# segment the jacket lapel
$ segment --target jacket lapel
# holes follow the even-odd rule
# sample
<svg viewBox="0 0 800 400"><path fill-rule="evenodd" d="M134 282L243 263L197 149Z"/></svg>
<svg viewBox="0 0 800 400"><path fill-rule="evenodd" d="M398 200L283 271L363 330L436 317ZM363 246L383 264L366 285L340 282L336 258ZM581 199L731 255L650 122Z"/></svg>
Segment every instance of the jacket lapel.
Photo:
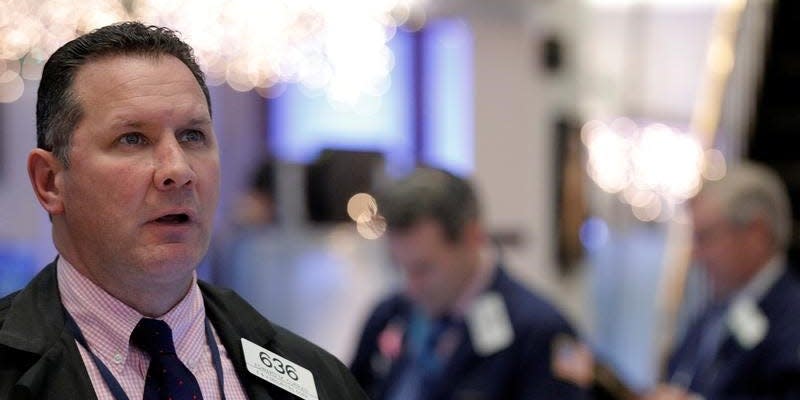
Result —
<svg viewBox="0 0 800 400"><path fill-rule="evenodd" d="M448 360L442 373L441 378L437 380L438 384L432 388L427 397L431 399L447 398L452 396L455 384L471 370L479 365L480 356L476 354L467 324L465 320L458 321L457 331L460 336L459 344L458 345ZM504 284L508 278L500 264L494 271L494 276L490 285L480 292L499 291L500 286Z"/></svg>
<svg viewBox="0 0 800 400"><path fill-rule="evenodd" d="M227 352L239 380L245 389L250 399L257 400L274 400L294 397L288 393L252 374L247 370L241 341L244 337L262 347L268 348L275 335L275 329L261 320L242 320L243 310L231 310L225 305L232 303L219 301L226 293L202 282L198 281L203 294L206 313Z"/></svg>
<svg viewBox="0 0 800 400"><path fill-rule="evenodd" d="M479 364L477 361L478 356L475 352L465 324L462 320L458 326L457 331L460 336L459 343L453 353L449 358L436 385L427 393L427 398L432 399L448 398L452 396L455 384L472 368Z"/></svg>
<svg viewBox="0 0 800 400"><path fill-rule="evenodd" d="M410 344L411 339L409 332L412 309L409 303L404 301L398 305L397 315L388 320L386 324L381 328L376 339L379 343L374 349L371 357L385 359L385 355L381 354L380 338L383 333L392 323L402 327L401 350L397 358L392 360L387 361L391 363L387 371L380 371L372 367L372 373L376 376L375 380L379 382L374 394L378 398L384 398L388 396L391 386L398 383L403 377L403 373L407 370L408 366L411 361Z"/></svg>
<svg viewBox="0 0 800 400"><path fill-rule="evenodd" d="M41 399L63 399L68 394L69 398L92 399L97 398L77 348L73 351L70 347L75 347L74 340L70 334L65 332L61 340L48 349L25 373L19 380L12 391L12 399L18 394L20 398Z"/></svg>
<svg viewBox="0 0 800 400"><path fill-rule="evenodd" d="M85 399L96 399L91 382L73 337L65 328L63 311L57 284L55 261L40 272L15 298L0 332L0 346L5 346L15 350L23 364L29 359L28 368L24 371L14 387L11 398L32 399L62 399L67 393L71 397Z"/></svg>
<svg viewBox="0 0 800 400"><path fill-rule="evenodd" d="M766 336L755 347L748 349L743 347L737 340L730 327L726 326L725 337L715 358L711 378L705 387L719 387L728 386L735 378L743 376L743 370L752 368L756 356L760 354L759 347L763 346L765 342L771 340L772 334L768 330ZM790 310L781 310L787 306L781 298L781 294L787 289L783 286L790 285L788 276L784 273L773 285L758 303L758 307L769 320L768 329L775 329L773 317Z"/></svg>

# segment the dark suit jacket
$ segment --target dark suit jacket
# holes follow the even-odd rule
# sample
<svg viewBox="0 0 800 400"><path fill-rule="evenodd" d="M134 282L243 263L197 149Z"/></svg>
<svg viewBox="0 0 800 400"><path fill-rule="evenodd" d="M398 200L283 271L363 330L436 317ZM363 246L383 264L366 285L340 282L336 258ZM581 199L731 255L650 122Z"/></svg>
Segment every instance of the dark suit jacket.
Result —
<svg viewBox="0 0 800 400"><path fill-rule="evenodd" d="M22 400L27 399L45 400L50 399L97 399L74 339L66 327L58 289L55 263L51 263L22 290L0 300L0 399ZM235 293L200 282L207 315L217 332L250 399L296 399L297 397L249 373L246 369L240 339L245 338L308 369L313 373L320 400L365 399L365 395L343 364L327 352L280 327L270 323Z"/></svg>
<svg viewBox="0 0 800 400"><path fill-rule="evenodd" d="M565 400L583 398L584 393L574 385L558 379L551 372L551 354L553 341L558 334L575 335L570 326L554 308L508 277L500 267L497 272L488 290L498 292L505 301L514 334L514 342L508 347L490 356L480 356L475 353L469 335L463 332L461 341L445 366L440 380L426 389L426 399L469 399L473 400L552 399ZM381 352L378 345L379 337L387 326L399 320L408 321L413 311L409 301L400 295L394 295L378 305L369 318L364 329L351 369L356 378L373 400L379 400L388 395L387 391L399 379L408 355L404 352L396 360L388 360ZM459 329L467 330L463 323Z"/></svg>
<svg viewBox="0 0 800 400"><path fill-rule="evenodd" d="M800 304L800 282L792 273L788 272L779 278L757 305L768 321L768 330L762 341L750 349L744 349L726 326L726 335L708 372L693 377L690 387L691 391L702 395L708 400L725 399L800 399L800 319L796 310ZM673 377L677 368L697 351L703 324L708 317L702 314L691 326L681 343L671 357L668 368L668 377Z"/></svg>

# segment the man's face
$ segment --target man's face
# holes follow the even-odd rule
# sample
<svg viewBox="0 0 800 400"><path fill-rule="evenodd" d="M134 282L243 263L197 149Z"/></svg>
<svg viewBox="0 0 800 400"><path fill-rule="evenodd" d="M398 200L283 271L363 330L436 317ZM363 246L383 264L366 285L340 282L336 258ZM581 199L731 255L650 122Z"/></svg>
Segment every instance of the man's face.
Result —
<svg viewBox="0 0 800 400"><path fill-rule="evenodd" d="M749 273L753 270L750 252L750 241L746 227L738 226L724 218L719 204L710 198L700 196L692 204L692 213L694 229L693 251L695 259L706 270L713 282L715 293L719 296L724 296L736 289L746 282L749 277Z"/></svg>
<svg viewBox="0 0 800 400"><path fill-rule="evenodd" d="M448 311L469 281L471 274L471 267L477 262L469 259L475 255L474 249L470 249L465 240L453 242L447 240L440 224L432 220L423 220L402 231L391 233L388 238L391 256L404 274L406 292L410 299L430 316L436 316Z"/></svg>
<svg viewBox="0 0 800 400"><path fill-rule="evenodd" d="M91 62L79 69L72 88L84 114L73 134L69 153L70 167L56 175L55 183L63 198L63 215L54 215L54 223L63 227L64 236L57 245L64 256L95 280L136 280L157 283L166 283L187 279L207 251L219 190L219 155L208 108L201 88L188 68L175 57L165 55L157 58L130 56L114 56Z"/></svg>

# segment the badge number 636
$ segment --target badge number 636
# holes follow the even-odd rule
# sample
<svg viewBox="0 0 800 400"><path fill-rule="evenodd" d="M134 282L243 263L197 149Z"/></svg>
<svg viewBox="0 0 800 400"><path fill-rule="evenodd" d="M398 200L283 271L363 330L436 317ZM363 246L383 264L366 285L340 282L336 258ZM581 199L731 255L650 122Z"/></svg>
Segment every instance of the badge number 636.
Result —
<svg viewBox="0 0 800 400"><path fill-rule="evenodd" d="M297 381L299 378L293 365L287 364L286 366L279 358L270 358L269 355L263 352L260 352L259 356L262 362L266 367L271 368L277 372L281 374L289 376L292 380Z"/></svg>

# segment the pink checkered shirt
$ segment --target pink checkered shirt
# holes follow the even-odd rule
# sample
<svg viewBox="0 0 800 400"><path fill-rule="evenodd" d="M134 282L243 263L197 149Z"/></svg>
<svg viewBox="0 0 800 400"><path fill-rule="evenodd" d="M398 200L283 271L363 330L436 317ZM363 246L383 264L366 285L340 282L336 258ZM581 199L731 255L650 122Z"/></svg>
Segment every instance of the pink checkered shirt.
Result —
<svg viewBox="0 0 800 400"><path fill-rule="evenodd" d="M130 335L140 319L144 316L115 298L85 277L63 258L59 256L57 267L58 284L63 304L74 319L84 336L90 349L110 370L130 399L143 399L145 376L150 359L141 351L129 345ZM196 377L205 400L220 399L217 376L213 365L211 352L207 344L205 332L205 311L202 296L195 279L187 295L171 310L160 318L171 327L178 357ZM247 399L244 390L239 381L227 352L214 330L215 339L220 351L224 377L226 398L230 400ZM115 400L86 349L78 344L83 361L99 400Z"/></svg>

